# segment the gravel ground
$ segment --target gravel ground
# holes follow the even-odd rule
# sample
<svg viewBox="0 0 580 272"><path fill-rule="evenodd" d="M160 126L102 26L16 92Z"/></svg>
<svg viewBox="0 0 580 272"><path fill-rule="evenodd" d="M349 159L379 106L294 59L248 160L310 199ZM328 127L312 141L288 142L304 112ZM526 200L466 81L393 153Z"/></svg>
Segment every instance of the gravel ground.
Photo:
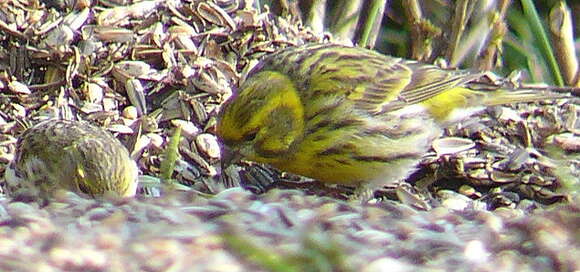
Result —
<svg viewBox="0 0 580 272"><path fill-rule="evenodd" d="M121 199L94 200L82 198L72 193L64 194L43 209L31 204L0 200L0 270L5 271L364 271L577 271L580 267L580 228L580 206L578 201L528 215L512 209L500 209L493 212L469 210L455 211L440 207L427 212L415 210L394 202L385 202L362 205L324 197L310 196L295 190L274 190L259 196L237 189L229 189L210 199L206 199L190 193L174 193L161 198Z"/></svg>

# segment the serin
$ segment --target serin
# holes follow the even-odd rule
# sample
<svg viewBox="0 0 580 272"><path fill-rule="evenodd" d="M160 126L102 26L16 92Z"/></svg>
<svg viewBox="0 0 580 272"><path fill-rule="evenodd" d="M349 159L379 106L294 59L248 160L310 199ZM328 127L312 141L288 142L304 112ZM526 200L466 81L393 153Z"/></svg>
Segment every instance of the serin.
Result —
<svg viewBox="0 0 580 272"><path fill-rule="evenodd" d="M26 130L18 139L16 153L14 159L7 167L5 173L6 188L9 194L14 195L21 193L33 193L43 198L49 198L54 191L61 189L96 196L112 193L122 196L132 196L136 194L138 169L136 163L131 159L127 150L119 141L108 132L101 128L82 121L56 120L49 120L40 123Z"/></svg>
<svg viewBox="0 0 580 272"><path fill-rule="evenodd" d="M460 70L445 70L436 66L383 55L367 49L329 44L310 44L302 46L287 48L266 57L251 71L236 93L223 106L217 126L217 134L231 151L249 160L272 165L278 169L313 178L326 183L349 185L365 189L372 189L407 177L430 148L433 140L441 135L443 129L450 124L474 114L487 106L544 99L547 95L526 91L511 92L506 90L484 91L470 89L467 84L481 77L481 74Z"/></svg>

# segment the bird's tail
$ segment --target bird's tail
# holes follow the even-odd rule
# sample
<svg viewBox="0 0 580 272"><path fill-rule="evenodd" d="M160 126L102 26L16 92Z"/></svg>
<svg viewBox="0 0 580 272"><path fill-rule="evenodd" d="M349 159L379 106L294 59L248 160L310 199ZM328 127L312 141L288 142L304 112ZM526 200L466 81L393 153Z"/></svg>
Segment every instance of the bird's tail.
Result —
<svg viewBox="0 0 580 272"><path fill-rule="evenodd" d="M500 89L493 91L488 95L482 97L483 101L481 101L482 104L487 106L504 105L512 104L517 103L525 103L541 101L548 100L555 100L571 98L573 97L569 94L563 93L557 93L546 89L542 90L534 89L519 89L515 90L503 89Z"/></svg>

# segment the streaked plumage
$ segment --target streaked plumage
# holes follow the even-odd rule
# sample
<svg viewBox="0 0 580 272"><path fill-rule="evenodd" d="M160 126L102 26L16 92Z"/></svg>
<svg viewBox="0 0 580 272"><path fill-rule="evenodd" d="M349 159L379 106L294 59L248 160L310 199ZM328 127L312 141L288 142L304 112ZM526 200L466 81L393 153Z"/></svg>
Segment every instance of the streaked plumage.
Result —
<svg viewBox="0 0 580 272"><path fill-rule="evenodd" d="M108 192L112 192L122 196L133 196L136 192L138 169L135 162L131 159L127 150L120 142L107 131L83 121L49 120L40 123L26 130L19 138L17 142L17 148L14 160L10 163L5 172L6 188L9 194L15 194L34 191L44 198L49 197L54 190L61 189L83 193L93 196L103 195Z"/></svg>
<svg viewBox="0 0 580 272"><path fill-rule="evenodd" d="M229 148L249 160L270 164L280 169L316 179L324 182L370 188L403 179L408 176L445 126L482 109L486 106L514 102L538 100L541 96L530 92L478 91L468 89L464 86L482 75L460 70L444 70L435 66L383 55L370 50L329 44L313 44L285 49L265 57L250 73L246 81L241 84L239 92L224 105L217 126L217 133Z"/></svg>

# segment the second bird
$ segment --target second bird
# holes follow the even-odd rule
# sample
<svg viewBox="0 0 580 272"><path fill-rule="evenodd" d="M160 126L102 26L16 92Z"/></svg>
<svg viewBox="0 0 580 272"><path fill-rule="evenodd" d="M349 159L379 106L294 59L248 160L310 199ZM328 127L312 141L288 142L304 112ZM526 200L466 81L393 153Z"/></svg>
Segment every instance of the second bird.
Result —
<svg viewBox="0 0 580 272"><path fill-rule="evenodd" d="M49 198L57 189L66 190L96 196L100 196L107 193L112 193L122 196L134 196L136 192L138 169L136 164L131 158L127 149L113 135L101 128L82 121L56 120L49 120L40 123L26 130L19 138L17 142L17 148L14 160L7 166L5 174L6 188L11 195L25 194Z"/></svg>

